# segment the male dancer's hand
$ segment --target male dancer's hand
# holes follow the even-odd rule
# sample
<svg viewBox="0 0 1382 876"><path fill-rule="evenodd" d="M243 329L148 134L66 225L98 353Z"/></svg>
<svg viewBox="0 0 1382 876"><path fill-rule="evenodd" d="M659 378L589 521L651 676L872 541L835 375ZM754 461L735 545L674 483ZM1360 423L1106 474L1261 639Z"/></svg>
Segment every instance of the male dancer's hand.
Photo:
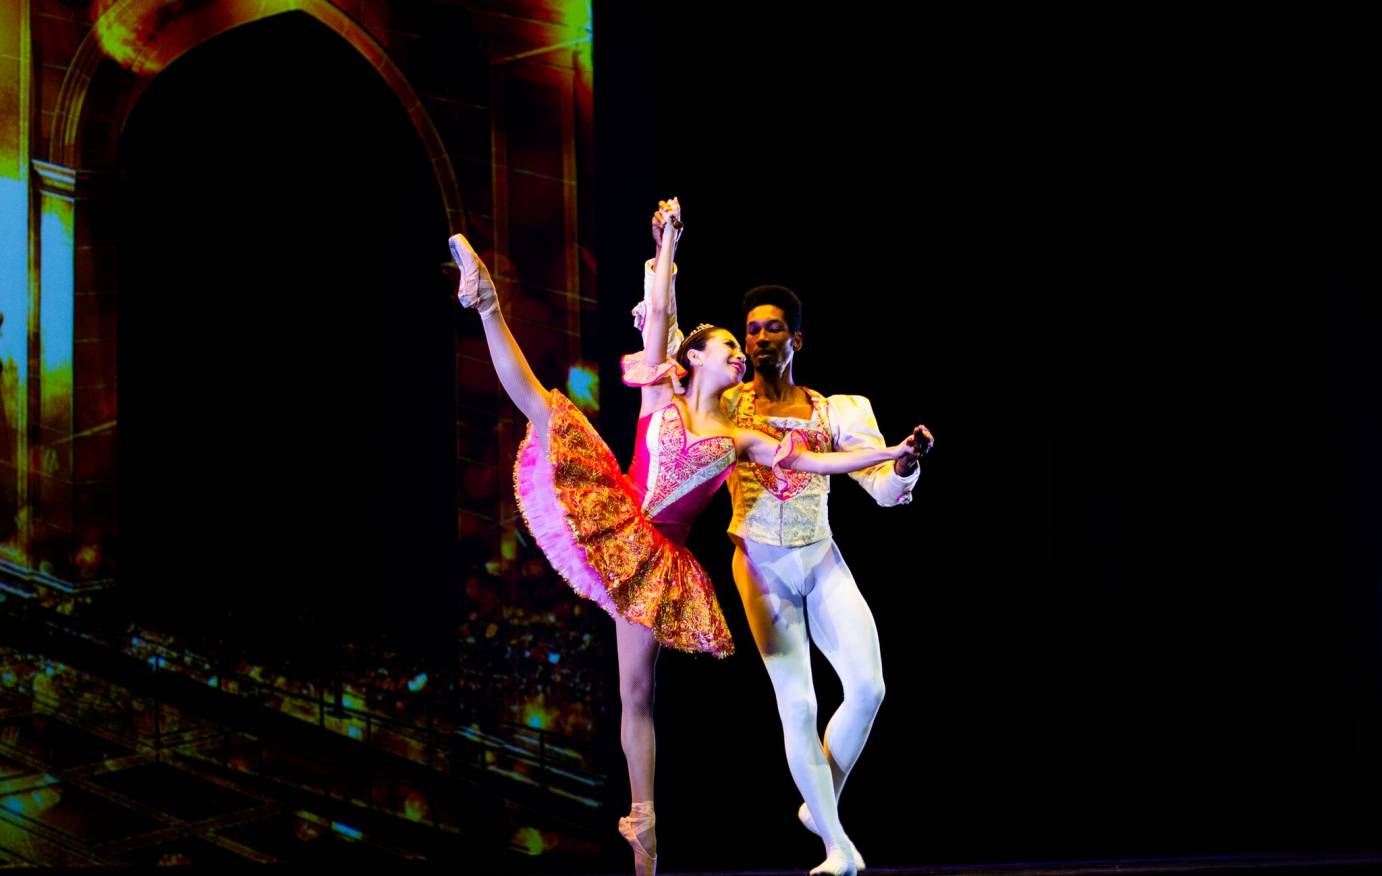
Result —
<svg viewBox="0 0 1382 876"><path fill-rule="evenodd" d="M903 443L911 447L912 453L898 458L894 462L894 470L897 475L905 477L911 474L915 470L920 458L928 453L934 444L934 436L924 424L918 424L913 432Z"/></svg>

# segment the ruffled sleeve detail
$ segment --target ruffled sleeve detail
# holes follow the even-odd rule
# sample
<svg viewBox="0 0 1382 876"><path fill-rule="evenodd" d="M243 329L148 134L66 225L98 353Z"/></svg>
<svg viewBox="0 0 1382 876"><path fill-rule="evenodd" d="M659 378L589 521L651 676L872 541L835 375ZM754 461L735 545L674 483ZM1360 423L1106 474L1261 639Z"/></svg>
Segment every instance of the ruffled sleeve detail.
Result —
<svg viewBox="0 0 1382 876"><path fill-rule="evenodd" d="M687 371L675 361L669 358L655 365L647 364L642 353L630 353L621 358L622 379L626 385L640 387L653 385L665 379L670 375L675 378L673 385L674 389L680 389L680 379L687 375Z"/></svg>

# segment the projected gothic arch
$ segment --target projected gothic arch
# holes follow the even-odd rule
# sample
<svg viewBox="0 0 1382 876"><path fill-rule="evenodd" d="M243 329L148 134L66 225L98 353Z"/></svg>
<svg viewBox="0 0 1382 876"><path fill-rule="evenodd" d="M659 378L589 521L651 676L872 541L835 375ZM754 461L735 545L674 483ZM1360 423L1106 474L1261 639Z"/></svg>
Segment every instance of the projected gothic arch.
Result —
<svg viewBox="0 0 1382 876"><path fill-rule="evenodd" d="M240 26L289 15L306 16L340 39L369 64L394 96L421 144L440 198L446 228L465 228L467 224L450 156L418 93L378 41L340 9L322 0L172 5L151 0L126 0L110 7L85 35L67 69L52 114L45 113L33 179L39 217L33 232L37 257L37 294L30 297L37 312L38 372L28 376L28 427L20 429L17 527L5 542L5 557L36 572L40 579L68 590L103 586L111 580L110 544L116 532L115 471L118 414L115 323L118 249L112 222L116 152L129 115L160 72L191 51Z"/></svg>

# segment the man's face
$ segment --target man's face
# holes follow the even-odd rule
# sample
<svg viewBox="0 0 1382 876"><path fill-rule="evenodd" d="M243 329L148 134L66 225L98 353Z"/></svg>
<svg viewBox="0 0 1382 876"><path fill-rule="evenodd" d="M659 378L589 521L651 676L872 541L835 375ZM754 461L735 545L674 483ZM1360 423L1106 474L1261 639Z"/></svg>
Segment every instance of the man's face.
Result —
<svg viewBox="0 0 1382 876"><path fill-rule="evenodd" d="M790 333L783 309L774 305L759 305L746 314L745 349L755 369L761 370L766 374L783 374L789 369L793 354L801 347L801 333Z"/></svg>

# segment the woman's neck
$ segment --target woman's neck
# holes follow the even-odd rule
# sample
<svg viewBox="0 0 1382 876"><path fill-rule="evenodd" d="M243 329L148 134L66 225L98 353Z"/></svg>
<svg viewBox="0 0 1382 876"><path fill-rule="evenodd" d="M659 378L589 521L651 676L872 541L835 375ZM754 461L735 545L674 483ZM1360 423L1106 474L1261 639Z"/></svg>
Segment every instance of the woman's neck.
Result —
<svg viewBox="0 0 1382 876"><path fill-rule="evenodd" d="M701 385L693 379L683 397L685 403L690 411L697 416L718 416L720 412L720 397L725 389L714 389Z"/></svg>

